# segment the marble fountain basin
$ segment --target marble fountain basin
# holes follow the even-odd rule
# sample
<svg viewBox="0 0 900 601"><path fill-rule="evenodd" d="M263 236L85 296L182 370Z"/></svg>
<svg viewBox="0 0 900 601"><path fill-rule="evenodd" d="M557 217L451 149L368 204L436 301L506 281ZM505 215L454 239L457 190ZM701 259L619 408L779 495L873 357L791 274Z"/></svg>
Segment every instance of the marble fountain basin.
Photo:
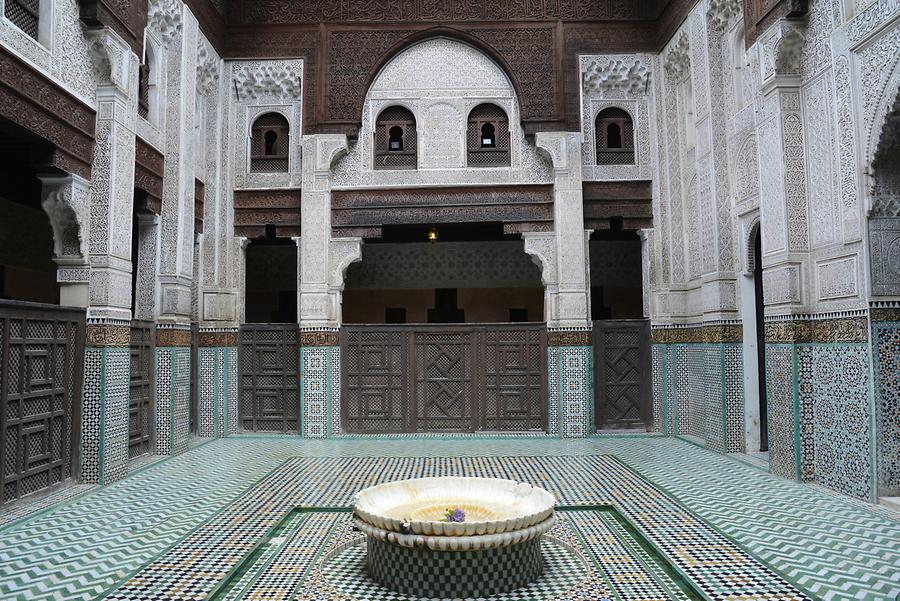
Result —
<svg viewBox="0 0 900 601"><path fill-rule="evenodd" d="M510 480L467 477L435 477L397 481L377 485L359 492L355 497L354 512L359 519L377 528L389 531L430 536L450 536L455 537L499 534L528 528L544 521L553 514L556 500L552 494L542 488ZM443 520L447 508L459 508L465 512L465 522L450 522ZM408 527L400 528L405 521Z"/></svg>

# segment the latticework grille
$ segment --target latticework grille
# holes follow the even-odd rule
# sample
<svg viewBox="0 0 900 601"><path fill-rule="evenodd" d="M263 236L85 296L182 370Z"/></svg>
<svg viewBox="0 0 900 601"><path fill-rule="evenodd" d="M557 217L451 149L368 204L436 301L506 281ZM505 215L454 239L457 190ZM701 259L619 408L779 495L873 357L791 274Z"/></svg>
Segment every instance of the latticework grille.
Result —
<svg viewBox="0 0 900 601"><path fill-rule="evenodd" d="M73 417L80 413L81 385L80 367L84 362L83 349L84 313L69 310L8 305L0 301L0 371L2 375L0 437L0 504L13 500L63 481L72 475L73 453L77 452L73 432Z"/></svg>
<svg viewBox="0 0 900 601"><path fill-rule="evenodd" d="M417 165L417 143L415 117L408 109L398 106L391 106L381 112L376 122L376 128L374 134L374 168L379 169L415 169ZM390 133L393 128L401 128L402 149L393 149L389 148Z"/></svg>
<svg viewBox="0 0 900 601"><path fill-rule="evenodd" d="M133 458L149 452L151 443L153 423L152 409L153 399L154 364L153 329L151 322L133 321L131 329L130 350L130 384L129 429L129 457Z"/></svg>
<svg viewBox="0 0 900 601"><path fill-rule="evenodd" d="M5 16L17 27L33 38L38 39L39 31L39 6L40 0L6 0L4 8Z"/></svg>
<svg viewBox="0 0 900 601"><path fill-rule="evenodd" d="M299 387L298 374L299 356L296 324L278 325L243 326L241 330L238 363L240 371L239 379L240 395L239 415L241 427L246 430L261 432L297 432L299 428Z"/></svg>
<svg viewBox="0 0 900 601"><path fill-rule="evenodd" d="M268 113L259 117L253 124L251 144L251 171L258 172L287 172L289 168L289 150L290 146L289 125L285 117L277 113Z"/></svg>
<svg viewBox="0 0 900 601"><path fill-rule="evenodd" d="M634 164L635 158L633 122L630 115L624 110L616 108L609 108L600 112L597 116L595 127L596 160L598 165Z"/></svg>
<svg viewBox="0 0 900 601"><path fill-rule="evenodd" d="M145 119L148 119L149 115L149 66L145 64L141 64L139 70L138 108L138 114Z"/></svg>
<svg viewBox="0 0 900 601"><path fill-rule="evenodd" d="M492 104L483 104L474 108L469 115L467 129L467 165L472 166L506 166L510 164L510 135L508 119L502 108ZM484 126L489 124L494 130L494 144L491 148L484 146L482 134Z"/></svg>

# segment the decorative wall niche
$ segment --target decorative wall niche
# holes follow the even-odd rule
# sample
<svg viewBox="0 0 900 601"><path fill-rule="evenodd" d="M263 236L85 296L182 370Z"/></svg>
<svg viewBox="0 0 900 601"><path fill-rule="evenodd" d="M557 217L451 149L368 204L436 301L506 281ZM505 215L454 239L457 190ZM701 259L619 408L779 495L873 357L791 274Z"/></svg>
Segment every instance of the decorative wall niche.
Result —
<svg viewBox="0 0 900 601"><path fill-rule="evenodd" d="M651 55L638 54L634 55L580 55L583 145L582 150L583 179L587 181L608 180L648 180L652 178L652 161L650 153L650 84L653 61ZM618 148L609 148L610 141L621 144ZM613 136L611 141L609 127L614 126Z"/></svg>

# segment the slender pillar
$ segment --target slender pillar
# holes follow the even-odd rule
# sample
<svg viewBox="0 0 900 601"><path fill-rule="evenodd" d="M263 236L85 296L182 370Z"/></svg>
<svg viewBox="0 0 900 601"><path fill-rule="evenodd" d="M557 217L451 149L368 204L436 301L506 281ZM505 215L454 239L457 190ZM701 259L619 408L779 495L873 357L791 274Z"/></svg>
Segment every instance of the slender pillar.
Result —
<svg viewBox="0 0 900 601"><path fill-rule="evenodd" d="M302 161L302 236L299 240L299 267L300 395L301 436L312 438L324 438L340 432L340 350L338 336L341 323L341 297L345 269L349 264L361 258L361 238L331 238L331 166L336 158L348 150L346 137L341 135L312 135L304 138Z"/></svg>
<svg viewBox="0 0 900 601"><path fill-rule="evenodd" d="M554 235L551 244L544 245L545 261L553 263L555 281L548 290L549 305L547 315L549 332L548 341L548 363L549 421L551 432L567 438L587 436L593 429L591 417L593 405L593 353L591 325L589 311L589 271L587 246L589 233L584 230L581 166L581 133L554 132L537 134L536 144L550 157L554 171ZM526 250L535 248L538 239L529 240L526 236Z"/></svg>
<svg viewBox="0 0 900 601"><path fill-rule="evenodd" d="M90 233L88 247L90 270L88 319L82 409L82 481L109 485L127 474L129 410L131 290L131 228L135 154L135 136L133 128L137 100L130 96L137 73L138 60L124 41L108 27L90 32L92 57L98 74L96 138L90 188Z"/></svg>
<svg viewBox="0 0 900 601"><path fill-rule="evenodd" d="M237 370L238 332L237 328L201 328L199 336L199 416L198 432L201 437L221 438L236 432L238 427L238 403Z"/></svg>

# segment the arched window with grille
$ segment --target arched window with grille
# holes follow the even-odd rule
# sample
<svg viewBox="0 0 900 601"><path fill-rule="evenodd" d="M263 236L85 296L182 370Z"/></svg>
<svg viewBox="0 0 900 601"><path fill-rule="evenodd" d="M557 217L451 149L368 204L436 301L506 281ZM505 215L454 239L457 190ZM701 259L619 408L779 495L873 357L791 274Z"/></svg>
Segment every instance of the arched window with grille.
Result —
<svg viewBox="0 0 900 601"><path fill-rule="evenodd" d="M510 135L508 118L504 110L497 105L485 103L477 106L469 113L467 131L467 164L472 167L483 166L489 167L498 166L508 166L510 162Z"/></svg>
<svg viewBox="0 0 900 601"><path fill-rule="evenodd" d="M374 169L417 169L417 155L416 122L412 112L401 106L392 106L384 109L377 118L374 136Z"/></svg>
<svg viewBox="0 0 900 601"><path fill-rule="evenodd" d="M628 112L622 109L612 107L603 110L598 113L595 124L596 158L598 165L626 164L634 164L635 160L634 147L634 135L632 118Z"/></svg>
<svg viewBox="0 0 900 601"><path fill-rule="evenodd" d="M286 118L278 113L267 113L257 118L252 127L251 144L251 172L289 172L289 124Z"/></svg>

